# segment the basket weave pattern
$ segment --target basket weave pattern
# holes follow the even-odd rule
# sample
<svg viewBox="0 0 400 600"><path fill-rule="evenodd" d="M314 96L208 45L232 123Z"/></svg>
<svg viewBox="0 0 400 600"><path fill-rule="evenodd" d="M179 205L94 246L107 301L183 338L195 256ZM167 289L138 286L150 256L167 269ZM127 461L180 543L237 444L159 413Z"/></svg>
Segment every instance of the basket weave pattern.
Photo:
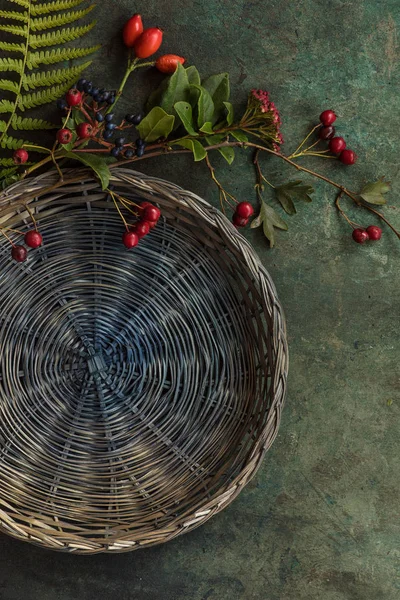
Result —
<svg viewBox="0 0 400 600"><path fill-rule="evenodd" d="M284 319L274 285L250 245L221 213L198 197L170 183L123 169L113 171L111 185L132 201L150 200L159 204L163 217L158 226L132 251L126 251L120 242L124 226L108 194L103 192L87 170L68 171L64 182L50 191L58 179L53 172L15 184L0 195L0 221L8 227L25 230L32 226L27 204L37 220L45 241L42 248L30 252L27 263L13 264L6 241L0 247L0 316L0 531L50 549L78 553L122 552L167 541L200 525L229 504L253 476L277 434L285 391L288 361Z"/></svg>

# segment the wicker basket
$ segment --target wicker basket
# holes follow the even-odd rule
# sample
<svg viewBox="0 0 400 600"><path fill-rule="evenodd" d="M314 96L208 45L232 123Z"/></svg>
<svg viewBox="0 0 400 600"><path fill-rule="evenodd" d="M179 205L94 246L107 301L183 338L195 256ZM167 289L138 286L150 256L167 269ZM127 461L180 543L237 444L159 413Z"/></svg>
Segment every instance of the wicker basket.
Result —
<svg viewBox="0 0 400 600"><path fill-rule="evenodd" d="M113 171L111 185L130 200L150 200L160 205L164 219L133 251L126 251L121 242L122 222L112 202L87 170L68 171L62 184L53 172L15 184L0 195L0 218L4 226L25 230L31 227L30 210L38 221L45 243L20 264L11 261L9 244L3 240L0 255L0 300L2 324L0 338L0 531L47 548L74 553L122 552L165 542L198 526L228 505L254 475L277 433L285 389L288 361L284 319L273 283L249 244L222 214L195 195L167 182L122 169Z"/></svg>

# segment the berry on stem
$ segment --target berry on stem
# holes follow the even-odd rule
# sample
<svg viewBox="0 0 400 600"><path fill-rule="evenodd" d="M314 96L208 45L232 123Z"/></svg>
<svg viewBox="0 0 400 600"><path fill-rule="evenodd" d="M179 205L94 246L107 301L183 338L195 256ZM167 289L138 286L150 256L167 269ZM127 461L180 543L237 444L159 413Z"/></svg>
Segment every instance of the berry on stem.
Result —
<svg viewBox="0 0 400 600"><path fill-rule="evenodd" d="M138 236L135 232L131 231L125 231L122 237L122 239L124 246L128 249L130 249L138 245L139 241L139 237Z"/></svg>
<svg viewBox="0 0 400 600"><path fill-rule="evenodd" d="M369 240L369 235L366 230L359 228L357 228L353 230L352 237L355 242L360 244L364 244L365 242Z"/></svg>
<svg viewBox="0 0 400 600"><path fill-rule="evenodd" d="M143 214L143 220L147 221L156 222L160 218L161 214L160 210L155 206L153 205L149 205L151 206L145 206Z"/></svg>
<svg viewBox="0 0 400 600"><path fill-rule="evenodd" d="M118 137L120 138L116 138L115 143L116 146L120 147L124 146L126 139L122 137Z"/></svg>
<svg viewBox="0 0 400 600"><path fill-rule="evenodd" d="M367 227L366 231L368 235L370 240L375 241L380 240L382 236L382 230L381 228L377 226L372 225Z"/></svg>
<svg viewBox="0 0 400 600"><path fill-rule="evenodd" d="M241 202L237 205L236 209L235 214L242 218L247 219L253 215L254 213L254 209L250 202Z"/></svg>
<svg viewBox="0 0 400 600"><path fill-rule="evenodd" d="M128 48L132 48L139 37L143 32L143 26L142 19L140 14L134 14L125 24L123 31L123 39L124 43Z"/></svg>
<svg viewBox="0 0 400 600"><path fill-rule="evenodd" d="M12 258L17 262L23 262L26 260L28 252L27 251L25 247L21 245L15 245L12 247L11 254Z"/></svg>
<svg viewBox="0 0 400 600"><path fill-rule="evenodd" d="M105 115L105 119L106 123L111 123L114 117L114 114L110 113Z"/></svg>
<svg viewBox="0 0 400 600"><path fill-rule="evenodd" d="M104 117L102 113L99 112L96 114L96 118L97 122L102 123L104 121Z"/></svg>
<svg viewBox="0 0 400 600"><path fill-rule="evenodd" d="M66 128L62 129L60 129L57 133L56 137L58 142L61 144L67 144L71 142L73 138L73 134L71 130Z"/></svg>
<svg viewBox="0 0 400 600"><path fill-rule="evenodd" d="M86 83L87 85L87 80L83 78L82 78L77 82L76 89L78 89L80 91L84 91L85 87Z"/></svg>
<svg viewBox="0 0 400 600"><path fill-rule="evenodd" d="M163 31L159 28L155 27L144 30L140 37L135 41L134 46L134 50L137 58L141 58L142 59L147 58L154 54L160 47L162 43Z"/></svg>
<svg viewBox="0 0 400 600"><path fill-rule="evenodd" d="M77 134L80 139L86 139L91 137L93 133L93 126L89 123L84 122L79 124L78 125L76 129Z"/></svg>
<svg viewBox="0 0 400 600"><path fill-rule="evenodd" d="M357 156L354 151L348 149L344 149L341 153L339 157L340 160L343 164L348 165L352 165L356 162L357 158Z"/></svg>
<svg viewBox="0 0 400 600"><path fill-rule="evenodd" d="M28 152L25 149L21 148L13 152L13 158L14 164L18 165L26 163L28 160L29 156Z"/></svg>
<svg viewBox="0 0 400 600"><path fill-rule="evenodd" d="M30 230L25 234L24 238L25 244L31 248L37 248L41 246L43 241L42 235L37 231L35 230Z"/></svg>
<svg viewBox="0 0 400 600"><path fill-rule="evenodd" d="M140 114L127 114L125 118L126 121L136 126L137 125L139 125L142 119L142 115Z"/></svg>
<svg viewBox="0 0 400 600"><path fill-rule="evenodd" d="M162 56L157 59L155 65L158 70L163 73L170 74L175 72L179 63L183 65L186 61L186 59L180 56L172 54L167 54Z"/></svg>
<svg viewBox="0 0 400 600"><path fill-rule="evenodd" d="M144 237L149 233L150 229L150 222L143 220L141 221L140 221L134 226L133 230L137 235L140 239Z"/></svg>
<svg viewBox="0 0 400 600"><path fill-rule="evenodd" d="M319 138L323 140L327 140L333 138L335 134L335 127L331 126L327 126L325 127L321 127L318 132Z"/></svg>
<svg viewBox="0 0 400 600"><path fill-rule="evenodd" d="M329 144L329 148L333 154L340 154L346 147L346 143L343 137L334 137L330 140Z"/></svg>
<svg viewBox="0 0 400 600"><path fill-rule="evenodd" d="M111 156L115 158L118 158L120 154L121 150L119 147L113 147L110 152Z"/></svg>
<svg viewBox="0 0 400 600"><path fill-rule="evenodd" d="M235 212L233 215L232 221L235 226L238 227L244 227L248 224L249 218L245 218L241 217Z"/></svg>
<svg viewBox="0 0 400 600"><path fill-rule="evenodd" d="M134 153L133 149L129 148L124 153L125 158L129 159L133 158L134 154Z"/></svg>
<svg viewBox="0 0 400 600"><path fill-rule="evenodd" d="M144 155L145 150L143 146L138 146L136 150L136 155L139 159L140 158Z"/></svg>
<svg viewBox="0 0 400 600"><path fill-rule="evenodd" d="M333 124L337 118L336 115L333 110L326 110L321 113L320 118L321 123L325 126L329 126Z"/></svg>
<svg viewBox="0 0 400 600"><path fill-rule="evenodd" d="M82 100L82 92L75 88L71 88L67 93L65 99L68 105L68 106L72 107L76 106L80 104Z"/></svg>
<svg viewBox="0 0 400 600"><path fill-rule="evenodd" d="M58 100L57 101L56 105L59 110L64 112L68 109L68 105L65 99L63 98L62 98Z"/></svg>

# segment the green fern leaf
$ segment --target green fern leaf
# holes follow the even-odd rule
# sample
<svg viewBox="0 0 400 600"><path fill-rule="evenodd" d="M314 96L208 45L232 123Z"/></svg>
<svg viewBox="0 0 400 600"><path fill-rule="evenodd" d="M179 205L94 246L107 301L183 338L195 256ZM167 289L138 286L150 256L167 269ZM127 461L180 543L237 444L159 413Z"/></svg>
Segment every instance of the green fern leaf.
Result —
<svg viewBox="0 0 400 600"><path fill-rule="evenodd" d="M67 81L71 83L75 81L82 71L86 69L91 64L91 60L87 62L67 69L60 69L52 71L33 73L32 74L23 76L23 86L25 90L35 89L38 87L60 84Z"/></svg>
<svg viewBox="0 0 400 600"><path fill-rule="evenodd" d="M28 52L27 62L28 68L31 70L40 66L41 65L49 65L84 57L96 51L100 48L100 45L84 48L58 48L50 51Z"/></svg>
<svg viewBox="0 0 400 600"><path fill-rule="evenodd" d="M4 179L15 173L18 167L14 165L13 167L10 166L9 168L1 169L0 172L0 179Z"/></svg>
<svg viewBox="0 0 400 600"><path fill-rule="evenodd" d="M13 2L25 8L29 8L30 2L29 0L10 0L8 1Z"/></svg>
<svg viewBox="0 0 400 600"><path fill-rule="evenodd" d="M76 21L81 18L85 17L88 13L92 11L95 5L91 5L85 9L79 11L69 12L61 14L57 14L52 16L43 17L32 19L31 24L31 31L41 31L55 27L59 27Z"/></svg>
<svg viewBox="0 0 400 600"><path fill-rule="evenodd" d="M14 104L8 100L3 99L3 100L0 101L0 114L8 113L12 113L14 110Z"/></svg>
<svg viewBox="0 0 400 600"><path fill-rule="evenodd" d="M8 19L16 20L21 21L27 23L29 19L29 16L27 12L23 12L11 11L0 10L0 17L2 17Z"/></svg>
<svg viewBox="0 0 400 600"><path fill-rule="evenodd" d="M45 130L56 129L59 127L47 121L41 119L23 118L19 116L14 115L11 122L11 127L15 130L23 130L27 131L40 130Z"/></svg>
<svg viewBox="0 0 400 600"><path fill-rule="evenodd" d="M13 93L18 94L19 92L19 84L13 81L4 79L0 79L0 90L9 91Z"/></svg>
<svg viewBox="0 0 400 600"><path fill-rule="evenodd" d="M0 31L2 31L16 35L26 38L28 35L28 29L26 26L8 25L0 25Z"/></svg>
<svg viewBox="0 0 400 600"><path fill-rule="evenodd" d="M6 129L7 125L6 121L0 120L0 132L4 132Z"/></svg>
<svg viewBox="0 0 400 600"><path fill-rule="evenodd" d="M12 158L0 158L0 166L5 166L3 167L11 166L15 163L14 162Z"/></svg>
<svg viewBox="0 0 400 600"><path fill-rule="evenodd" d="M1 140L0 143L0 147L3 149L15 150L21 148L24 144L28 144L30 143L21 139L17 139L10 136L4 135Z"/></svg>
<svg viewBox="0 0 400 600"><path fill-rule="evenodd" d="M7 58L0 58L0 71L14 71L21 75L22 75L23 69L23 61L19 59Z"/></svg>
<svg viewBox="0 0 400 600"><path fill-rule="evenodd" d="M18 100L19 102L19 107L22 111L49 103L56 101L59 98L70 88L71 82L69 81L66 83L51 87L47 89L30 94L25 94L20 96Z"/></svg>
<svg viewBox="0 0 400 600"><path fill-rule="evenodd" d="M43 4L39 4L31 6L31 15L36 16L43 14L48 14L51 12L69 10L81 4L85 0L58 0Z"/></svg>
<svg viewBox="0 0 400 600"><path fill-rule="evenodd" d="M88 25L70 28L66 28L61 30L50 32L46 34L29 36L29 46L34 49L67 43L79 38L87 33L95 26L95 22L88 24Z"/></svg>
<svg viewBox="0 0 400 600"><path fill-rule="evenodd" d="M12 43L1 41L0 42L0 50L4 51L17 52L24 53L25 51L25 45L23 44Z"/></svg>

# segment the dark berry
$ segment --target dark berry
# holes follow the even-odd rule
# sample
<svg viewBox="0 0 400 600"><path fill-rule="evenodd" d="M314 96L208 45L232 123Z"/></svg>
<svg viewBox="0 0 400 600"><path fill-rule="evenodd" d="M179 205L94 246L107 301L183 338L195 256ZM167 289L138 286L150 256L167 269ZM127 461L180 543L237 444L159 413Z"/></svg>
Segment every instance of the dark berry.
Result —
<svg viewBox="0 0 400 600"><path fill-rule="evenodd" d="M63 128L58 131L56 136L57 140L60 144L67 144L71 142L73 138L73 134L71 130L66 128Z"/></svg>
<svg viewBox="0 0 400 600"><path fill-rule="evenodd" d="M331 110L326 110L321 113L320 118L321 123L325 126L329 126L333 124L337 118L335 113Z"/></svg>
<svg viewBox="0 0 400 600"><path fill-rule="evenodd" d="M381 228L377 226L372 225L367 227L366 231L368 235L370 240L376 241L382 238L382 230Z"/></svg>
<svg viewBox="0 0 400 600"><path fill-rule="evenodd" d="M113 136L113 131L106 130L103 134L103 139L108 140L112 138Z"/></svg>
<svg viewBox="0 0 400 600"><path fill-rule="evenodd" d="M99 93L99 88L95 87L93 87L90 93L91 93L92 96L95 95L97 96Z"/></svg>
<svg viewBox="0 0 400 600"><path fill-rule="evenodd" d="M343 164L348 165L352 165L356 162L357 158L357 156L354 151L348 149L344 149L341 153L339 157L340 160Z"/></svg>
<svg viewBox="0 0 400 600"><path fill-rule="evenodd" d="M112 94L112 96L111 94L107 102L110 105L114 104L116 97L115 99L115 95Z"/></svg>
<svg viewBox="0 0 400 600"><path fill-rule="evenodd" d="M85 90L85 86L87 82L87 80L83 78L81 78L78 82L76 86L76 87L79 91L83 91Z"/></svg>
<svg viewBox="0 0 400 600"><path fill-rule="evenodd" d="M369 240L369 234L363 229L358 228L353 230L352 237L355 242L360 244L364 244L365 242Z"/></svg>
<svg viewBox="0 0 400 600"><path fill-rule="evenodd" d="M98 112L96 115L96 118L97 122L102 123L104 120L104 115L103 117L102 113Z"/></svg>
<svg viewBox="0 0 400 600"><path fill-rule="evenodd" d="M105 91L103 94L103 101L107 102L108 101L110 97L110 93L109 91Z"/></svg>
<svg viewBox="0 0 400 600"><path fill-rule="evenodd" d="M113 158L118 158L120 154L120 148L116 147L113 147L110 152L111 156L115 157Z"/></svg>
<svg viewBox="0 0 400 600"><path fill-rule="evenodd" d="M115 124L111 122L107 122L105 128L106 126L106 130L111 131L113 131L116 127L116 125Z"/></svg>
<svg viewBox="0 0 400 600"><path fill-rule="evenodd" d="M335 134L335 127L331 126L326 126L328 127L321 127L318 132L319 138L323 140L327 140L333 138Z"/></svg>
<svg viewBox="0 0 400 600"><path fill-rule="evenodd" d="M160 218L161 214L160 210L155 206L154 205L150 205L145 207L143 213L143 220L146 221L156 222Z"/></svg>
<svg viewBox="0 0 400 600"><path fill-rule="evenodd" d="M125 118L126 121L134 125L139 125L142 119L142 115L140 114L127 114Z"/></svg>
<svg viewBox="0 0 400 600"><path fill-rule="evenodd" d="M145 149L142 147L138 147L136 150L136 156L140 158L141 157L144 155Z"/></svg>
<svg viewBox="0 0 400 600"><path fill-rule="evenodd" d="M57 101L56 105L58 109L62 111L66 111L68 109L68 105L65 99L63 98L58 100Z"/></svg>
<svg viewBox="0 0 400 600"><path fill-rule="evenodd" d="M124 153L125 158L130 159L134 156L134 152L133 149L129 148Z"/></svg>
<svg viewBox="0 0 400 600"><path fill-rule="evenodd" d="M122 239L124 246L128 249L130 249L138 245L139 241L139 237L138 236L135 232L131 231L125 231L122 237Z"/></svg>
<svg viewBox="0 0 400 600"><path fill-rule="evenodd" d="M340 154L346 147L346 143L343 137L334 137L330 140L329 144L329 148L333 154Z"/></svg>
<svg viewBox="0 0 400 600"><path fill-rule="evenodd" d="M72 107L76 106L80 104L82 100L82 92L75 88L73 88L68 91L65 98L68 105L68 106Z"/></svg>
<svg viewBox="0 0 400 600"><path fill-rule="evenodd" d="M84 86L84 91L85 93L90 94L92 92L93 86L92 82L88 81Z"/></svg>
<svg viewBox="0 0 400 600"><path fill-rule="evenodd" d="M31 230L26 233L24 237L24 240L27 246L31 248L37 248L41 246L43 241L42 235L37 231L35 230Z"/></svg>
<svg viewBox="0 0 400 600"><path fill-rule="evenodd" d="M120 138L116 138L115 143L116 146L120 147L124 146L126 139L122 137L118 137Z"/></svg>
<svg viewBox="0 0 400 600"><path fill-rule="evenodd" d="M237 205L235 213L242 218L247 219L254 214L254 209L250 202L241 202Z"/></svg>
<svg viewBox="0 0 400 600"><path fill-rule="evenodd" d="M248 218L244 218L239 215L235 212L232 219L233 224L237 227L245 227L248 223L249 219Z"/></svg>
<svg viewBox="0 0 400 600"><path fill-rule="evenodd" d="M28 160L29 156L28 152L24 149L20 148L13 153L13 160L16 165L25 164Z"/></svg>
<svg viewBox="0 0 400 600"><path fill-rule="evenodd" d="M105 114L105 119L106 123L110 123L113 119L114 118L114 114L107 114L106 116Z"/></svg>
<svg viewBox="0 0 400 600"><path fill-rule="evenodd" d="M140 239L144 237L149 233L150 229L150 225L148 221L142 220L144 221L139 221L134 227L134 231Z"/></svg>
<svg viewBox="0 0 400 600"><path fill-rule="evenodd" d="M13 246L11 251L11 255L14 260L18 262L23 262L26 260L28 252L27 251L25 247L21 245L17 245Z"/></svg>
<svg viewBox="0 0 400 600"><path fill-rule="evenodd" d="M139 147L145 147L146 144L144 140L140 138L139 137L136 141L136 146Z"/></svg>
<svg viewBox="0 0 400 600"><path fill-rule="evenodd" d="M89 123L84 122L86 123L79 123L76 129L77 134L80 139L86 139L91 137L93 133L93 126Z"/></svg>

